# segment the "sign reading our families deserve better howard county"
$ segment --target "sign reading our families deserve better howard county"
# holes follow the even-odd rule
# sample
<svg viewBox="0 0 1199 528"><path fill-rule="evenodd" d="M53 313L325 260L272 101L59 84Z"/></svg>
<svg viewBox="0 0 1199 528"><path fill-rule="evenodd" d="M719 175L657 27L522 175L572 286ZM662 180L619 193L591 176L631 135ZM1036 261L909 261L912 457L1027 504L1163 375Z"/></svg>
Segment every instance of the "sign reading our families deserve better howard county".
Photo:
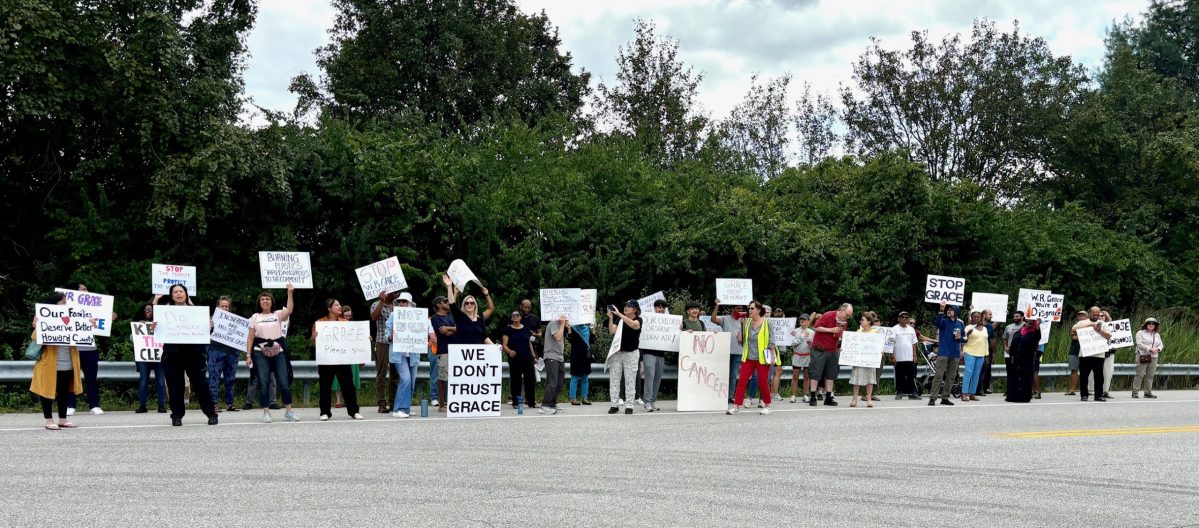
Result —
<svg viewBox="0 0 1199 528"><path fill-rule="evenodd" d="M286 288L289 283L296 289L313 289L313 276L310 255L306 252L291 252L259 251L259 259L262 287L268 289Z"/></svg>
<svg viewBox="0 0 1199 528"><path fill-rule="evenodd" d="M447 385L447 416L451 418L496 417L501 416L501 375L502 371L501 358L502 354L500 345L450 345L448 354L449 366L449 379Z"/></svg>
<svg viewBox="0 0 1199 528"><path fill-rule="evenodd" d="M66 305L48 304L35 304L36 322L36 343L40 345L64 346L91 345L95 343L92 324L89 319L81 317L72 317L70 308Z"/></svg>

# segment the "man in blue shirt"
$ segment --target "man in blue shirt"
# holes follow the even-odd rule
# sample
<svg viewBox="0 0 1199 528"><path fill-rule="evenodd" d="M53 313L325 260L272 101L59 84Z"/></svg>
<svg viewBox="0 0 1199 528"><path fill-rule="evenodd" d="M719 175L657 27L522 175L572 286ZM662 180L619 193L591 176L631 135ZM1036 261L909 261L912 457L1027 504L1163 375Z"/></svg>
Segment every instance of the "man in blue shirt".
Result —
<svg viewBox="0 0 1199 528"><path fill-rule="evenodd" d="M939 331L938 354L934 367L935 371L928 405L935 405L939 396L942 405L954 405L948 397L956 380L961 354L961 346L965 341L965 324L956 317L956 307L948 306L942 300L935 324Z"/></svg>

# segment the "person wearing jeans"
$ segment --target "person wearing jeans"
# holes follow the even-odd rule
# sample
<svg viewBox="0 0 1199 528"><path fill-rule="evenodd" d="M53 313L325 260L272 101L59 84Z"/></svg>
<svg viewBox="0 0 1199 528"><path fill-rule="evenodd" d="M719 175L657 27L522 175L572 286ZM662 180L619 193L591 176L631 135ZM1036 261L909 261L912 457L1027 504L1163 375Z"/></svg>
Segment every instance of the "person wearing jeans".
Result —
<svg viewBox="0 0 1199 528"><path fill-rule="evenodd" d="M721 331L729 334L730 344L729 390L728 397L728 402L733 403L735 394L736 382L735 373L739 372L741 363L740 340L741 325L740 321L745 315L740 306L733 306L729 315L720 316L721 299L716 299L711 318L712 324L720 326Z"/></svg>
<svg viewBox="0 0 1199 528"><path fill-rule="evenodd" d="M287 304L282 310L273 311L273 298L269 292L260 292L257 301L259 312L251 316L249 323L246 364L257 376L256 384L259 403L263 411L262 422L271 423L270 407L273 402L273 397L270 393L272 378L286 408L284 419L293 422L299 421L292 408L292 396L288 371L286 344L282 324L289 320L294 308L294 287L289 283Z"/></svg>
<svg viewBox="0 0 1199 528"><path fill-rule="evenodd" d="M1154 378L1158 362L1158 358L1164 347L1163 343L1158 331L1159 323L1155 318L1151 317L1146 319L1141 328L1135 336L1136 352L1137 357L1136 372L1132 387L1132 398L1139 398L1138 393L1143 387L1145 394L1145 398L1157 398L1152 392Z"/></svg>
<svg viewBox="0 0 1199 528"><path fill-rule="evenodd" d="M952 392L952 387L956 380L961 354L961 346L965 339L965 327L962 321L956 318L956 307L948 306L942 301L935 322L939 331L938 354L934 367L933 383L930 395L929 406L935 405L939 397L941 405L953 405L949 398Z"/></svg>
<svg viewBox="0 0 1199 528"><path fill-rule="evenodd" d="M589 342L591 329L591 325L581 324L572 326L572 331L568 332L568 337L571 346L570 377L569 395L572 405L591 405L589 398L589 377L592 371L591 366L592 361ZM581 393L576 391L581 387Z"/></svg>
<svg viewBox="0 0 1199 528"><path fill-rule="evenodd" d="M611 404L608 414L618 414L619 408L620 382L623 378L625 395L633 395L636 391L634 386L638 367L641 327L642 322L639 304L636 300L630 300L625 303L622 312L618 312L612 304L607 307L608 329L615 339L619 336L618 351L610 353L606 361L609 373L609 396ZM625 399L625 414L633 414L634 401ZM614 318L620 319L618 323Z"/></svg>
<svg viewBox="0 0 1199 528"><path fill-rule="evenodd" d="M558 320L549 322L545 328L546 336L544 340L543 357L545 367L546 383L540 414L555 414L562 411L558 406L558 399L564 379L565 369L564 344L568 335L571 331L569 321L565 315L561 315Z"/></svg>
<svg viewBox="0 0 1199 528"><path fill-rule="evenodd" d="M209 375L208 384L214 400L220 401L219 385L223 379L225 388L224 397L227 411L234 412L241 410L234 405L234 392L236 373L240 352L236 349L220 343L212 342L207 346L207 366ZM227 296L220 296L217 307L227 312L231 310L231 298Z"/></svg>
<svg viewBox="0 0 1199 528"><path fill-rule="evenodd" d="M970 325L966 330L962 357L965 363L965 371L963 379L962 401L978 401L977 397L980 385L982 372L989 352L990 333L981 313L975 311L970 313Z"/></svg>
<svg viewBox="0 0 1199 528"><path fill-rule="evenodd" d="M390 354L390 326L386 323L389 319L394 304L398 303L402 296L406 296L407 302L411 303L411 295L407 293L396 293L380 292L378 300L371 304L370 319L376 323L376 330L374 348L374 358L376 367L375 388L378 409L378 413L383 414L391 412L392 406L387 403L388 396L394 394L397 389L398 379L396 369L390 366L389 358ZM436 392L434 388L433 398L436 402ZM390 386L388 380L388 373L391 373ZM434 361L431 356L430 362Z"/></svg>
<svg viewBox="0 0 1199 528"><path fill-rule="evenodd" d="M392 404L392 416L396 418L407 418L411 416L411 405L415 384L415 379L420 361L420 354L396 350L394 343L394 318L395 310L392 310L387 318L385 328L389 329L387 336L390 348L389 361L398 376L399 380ZM425 323L427 327L427 343L425 347L427 352L431 352L436 342L436 335L430 320L426 318Z"/></svg>
<svg viewBox="0 0 1199 528"><path fill-rule="evenodd" d="M76 347L78 351L80 368L83 375L87 401L91 413L95 415L101 415L105 412L100 406L100 401L98 381L98 363L101 356L96 345L80 345ZM75 415L77 404L77 398L75 392L68 395L67 416ZM86 284L76 284L76 290L80 292L89 292ZM114 313L111 320L115 321L118 316Z"/></svg>
<svg viewBox="0 0 1199 528"><path fill-rule="evenodd" d="M157 389L157 413L166 413L166 393L165 372L160 361L149 362L145 361L136 361L135 365L139 375L139 406L134 413L147 413L148 390L151 374L155 378ZM148 323L152 321L154 303L147 303L137 315L133 317L132 322Z"/></svg>

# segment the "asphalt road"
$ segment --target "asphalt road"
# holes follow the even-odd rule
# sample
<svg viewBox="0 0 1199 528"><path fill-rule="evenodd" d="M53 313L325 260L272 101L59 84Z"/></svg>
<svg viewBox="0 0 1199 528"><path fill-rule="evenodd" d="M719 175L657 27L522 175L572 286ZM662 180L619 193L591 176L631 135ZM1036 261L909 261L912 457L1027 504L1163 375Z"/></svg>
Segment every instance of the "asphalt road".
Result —
<svg viewBox="0 0 1199 528"><path fill-rule="evenodd" d="M664 413L608 416L605 405L570 407L560 416L506 413L500 419L391 419L366 408L368 421L352 422L342 413L322 424L313 408L300 410L301 423L259 424L260 411L223 413L221 426L206 426L199 411L189 412L183 428L172 428L166 415L120 413L75 416L78 430L45 432L40 415L0 415L0 440L8 451L0 461L0 526L127 526L149 522L162 526L742 526L1059 526L1112 527L1199 526L1199 391L1162 391L1158 400L1131 400L1125 393L1106 403L1083 403L1056 393L1028 405L1004 404L998 396L948 408L886 398L877 408L817 407L779 402L773 415L670 412L674 402L663 402Z"/></svg>

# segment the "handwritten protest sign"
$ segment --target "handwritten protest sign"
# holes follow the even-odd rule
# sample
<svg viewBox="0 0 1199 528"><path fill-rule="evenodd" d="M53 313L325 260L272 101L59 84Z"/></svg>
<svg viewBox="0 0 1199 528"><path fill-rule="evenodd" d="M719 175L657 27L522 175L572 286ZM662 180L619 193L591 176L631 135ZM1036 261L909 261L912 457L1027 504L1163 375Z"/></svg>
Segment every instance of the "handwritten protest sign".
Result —
<svg viewBox="0 0 1199 528"><path fill-rule="evenodd" d="M1046 345L1050 336L1052 321L1042 321L1039 326L1041 334L1041 338L1038 343L1040 345Z"/></svg>
<svg viewBox="0 0 1199 528"><path fill-rule="evenodd" d="M640 341L640 348L658 351L679 352L679 343L680 327L682 323L682 315L659 314L650 312L642 315L642 321Z"/></svg>
<svg viewBox="0 0 1199 528"><path fill-rule="evenodd" d="M573 322L583 320L581 309L581 290L577 288L561 288L557 289L540 289L540 298L541 320L546 321L556 320L562 315L566 315L569 320Z"/></svg>
<svg viewBox="0 0 1199 528"><path fill-rule="evenodd" d="M313 289L313 277L310 256L308 252L289 252L259 251L259 259L262 287L267 289L278 288L286 288L289 283L298 289Z"/></svg>
<svg viewBox="0 0 1199 528"><path fill-rule="evenodd" d="M768 318L769 331L773 344L777 346L792 346L794 339L792 333L795 329L797 320L796 318Z"/></svg>
<svg viewBox="0 0 1199 528"><path fill-rule="evenodd" d="M660 300L665 301L664 292L660 291L638 300L638 304L642 314L650 313L654 312L654 307L655 301Z"/></svg>
<svg viewBox="0 0 1199 528"><path fill-rule="evenodd" d="M716 278L716 297L725 306L747 305L753 300L752 293L752 279Z"/></svg>
<svg viewBox="0 0 1199 528"><path fill-rule="evenodd" d="M155 337L162 344L210 344L209 308L205 306L192 306L160 305L154 307Z"/></svg>
<svg viewBox="0 0 1199 528"><path fill-rule="evenodd" d="M425 354L428 350L429 336L428 308L396 307L392 313L392 335L391 352L403 354Z"/></svg>
<svg viewBox="0 0 1199 528"><path fill-rule="evenodd" d="M1079 357L1086 357L1103 356L1109 350L1108 339L1105 338L1092 327L1087 327L1077 331L1078 341L1080 346Z"/></svg>
<svg viewBox="0 0 1199 528"><path fill-rule="evenodd" d="M1000 294L973 292L971 298L971 303L976 311L982 312L986 310L992 310L992 322L1006 322L1009 298L1007 294Z"/></svg>
<svg viewBox="0 0 1199 528"><path fill-rule="evenodd" d="M317 333L315 358L317 365L330 365L363 364L372 362L372 337L369 326L369 321L317 321L315 329Z"/></svg>
<svg viewBox="0 0 1199 528"><path fill-rule="evenodd" d="M40 345L64 346L85 345L95 345L93 327L89 319L71 316L71 310L67 305L47 304L35 304L35 312L37 320L36 329L36 343Z"/></svg>
<svg viewBox="0 0 1199 528"><path fill-rule="evenodd" d="M392 257L356 269L355 272L357 276L362 290L366 299L375 299L382 293L389 293L403 290L407 288L407 284L397 257Z"/></svg>
<svg viewBox="0 0 1199 528"><path fill-rule="evenodd" d="M211 341L225 345L244 352L247 347L249 336L249 319L248 319L216 307L211 318L213 325Z"/></svg>
<svg viewBox="0 0 1199 528"><path fill-rule="evenodd" d="M944 302L949 305L962 306L964 303L965 279L961 278L935 275L929 274L926 279L926 286L925 301L930 303L937 304Z"/></svg>
<svg viewBox="0 0 1199 528"><path fill-rule="evenodd" d="M460 290L465 291L467 284L472 281L482 287L477 277L465 263L462 259L457 259L452 262L447 271L447 275L455 286Z"/></svg>
<svg viewBox="0 0 1199 528"><path fill-rule="evenodd" d="M151 292L156 295L164 295L169 293L169 288L175 284L182 284L187 290L190 296L194 297L198 296L196 268L192 266L186 266L166 264L152 264L152 283Z"/></svg>
<svg viewBox="0 0 1199 528"><path fill-rule="evenodd" d="M682 332L679 339L678 393L677 411L719 411L725 409L729 384L729 373L730 340L713 332Z"/></svg>
<svg viewBox="0 0 1199 528"><path fill-rule="evenodd" d="M617 329L613 337L606 359L606 361L611 360L612 356L620 352L620 349L624 326L624 321L620 320L617 324Z"/></svg>
<svg viewBox="0 0 1199 528"><path fill-rule="evenodd" d="M1018 294L1017 309L1025 314L1025 318L1037 319L1043 322L1047 321L1060 322L1064 303L1064 296L1054 294L1046 290L1021 289Z"/></svg>
<svg viewBox="0 0 1199 528"><path fill-rule="evenodd" d="M594 324L597 311L598 293L596 289L580 289L580 313L581 319L571 321L572 324Z"/></svg>
<svg viewBox="0 0 1199 528"><path fill-rule="evenodd" d="M95 319L93 335L107 337L111 336L112 316L114 312L114 297L112 296L80 291L57 288L54 290L65 295L71 316L90 320Z"/></svg>
<svg viewBox="0 0 1199 528"><path fill-rule="evenodd" d="M447 386L447 416L451 418L496 417L501 416L501 376L502 372L501 357L502 353L499 345L455 345L449 345L449 378Z"/></svg>
<svg viewBox="0 0 1199 528"><path fill-rule="evenodd" d="M882 335L884 339L883 350L884 354L894 354L895 336L895 332L892 327L878 327L878 334Z"/></svg>
<svg viewBox="0 0 1199 528"><path fill-rule="evenodd" d="M1122 319L1107 323L1107 330L1111 333L1111 337L1108 342L1110 350L1115 350L1121 348L1130 347L1135 345L1130 319Z"/></svg>
<svg viewBox="0 0 1199 528"><path fill-rule="evenodd" d="M162 343L157 340L150 328L150 322L131 322L131 336L132 348L135 362L161 362L162 347Z"/></svg>
<svg viewBox="0 0 1199 528"><path fill-rule="evenodd" d="M840 359L839 363L842 365L871 368L880 368L885 342L885 336L880 333L846 332L842 334Z"/></svg>
<svg viewBox="0 0 1199 528"><path fill-rule="evenodd" d="M707 331L714 332L721 332L721 327L713 323L710 316L704 315L697 318L704 323L704 327Z"/></svg>

